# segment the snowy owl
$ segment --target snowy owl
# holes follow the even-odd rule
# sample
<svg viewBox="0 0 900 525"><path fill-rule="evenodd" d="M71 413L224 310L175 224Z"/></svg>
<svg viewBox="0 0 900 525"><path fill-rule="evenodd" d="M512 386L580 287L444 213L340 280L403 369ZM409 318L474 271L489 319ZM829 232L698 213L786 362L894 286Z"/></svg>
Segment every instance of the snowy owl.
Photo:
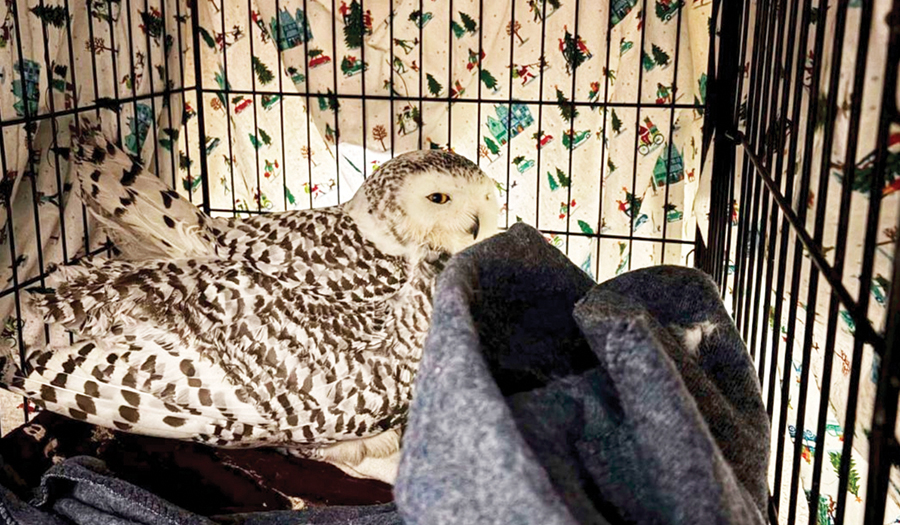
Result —
<svg viewBox="0 0 900 525"><path fill-rule="evenodd" d="M189 440L221 447L279 446L299 455L328 461L358 475L391 481L391 476L352 469L366 458L398 457L399 429L405 419L431 313L433 281L447 257L495 233L499 211L493 181L467 158L445 151L415 151L385 162L347 203L328 208L267 214L245 219L209 218L110 143L96 136L90 144L72 150L83 200L123 251L121 259L89 259L54 271L47 286L32 293L31 307L45 322L61 324L76 335L74 344L30 350L23 370L11 355L2 360L3 384L51 411L96 425L153 436Z"/></svg>

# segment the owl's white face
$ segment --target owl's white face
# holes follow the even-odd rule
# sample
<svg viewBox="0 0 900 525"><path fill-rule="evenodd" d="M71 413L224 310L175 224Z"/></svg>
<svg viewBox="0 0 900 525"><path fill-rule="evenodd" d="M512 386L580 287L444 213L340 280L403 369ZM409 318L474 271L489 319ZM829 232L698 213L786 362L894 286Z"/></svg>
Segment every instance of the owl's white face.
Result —
<svg viewBox="0 0 900 525"><path fill-rule="evenodd" d="M470 161L453 153L436 150L407 152L387 162L367 180L345 208L354 219L362 234L384 253L415 258L431 252L454 254L498 232L499 207L494 182Z"/></svg>
<svg viewBox="0 0 900 525"><path fill-rule="evenodd" d="M408 178L401 190L398 202L406 218L398 225L415 241L434 250L454 254L498 232L499 206L493 181L485 175L473 181L436 171L431 171Z"/></svg>

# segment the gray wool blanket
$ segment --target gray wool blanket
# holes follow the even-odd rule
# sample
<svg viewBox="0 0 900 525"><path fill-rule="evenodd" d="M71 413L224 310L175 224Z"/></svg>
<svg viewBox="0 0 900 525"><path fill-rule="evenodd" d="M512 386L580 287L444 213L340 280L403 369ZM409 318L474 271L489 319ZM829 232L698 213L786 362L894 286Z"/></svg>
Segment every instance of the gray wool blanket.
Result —
<svg viewBox="0 0 900 525"><path fill-rule="evenodd" d="M661 524L761 523L766 509L769 425L752 362L710 279L699 271L682 267L662 266L629 272L598 286L528 225L521 224L455 257L439 279L431 328L417 382L395 495L402 516L408 523Z"/></svg>
<svg viewBox="0 0 900 525"><path fill-rule="evenodd" d="M629 272L598 286L528 225L520 224L454 257L439 279L431 328L416 384L393 504L205 517L187 512L138 487L108 475L92 458L72 458L48 470L36 498L28 505L0 487L0 523L251 523L263 525L308 523L370 525L409 524L748 524L765 522L769 425L751 360L712 283L702 272L682 267L663 266Z"/></svg>

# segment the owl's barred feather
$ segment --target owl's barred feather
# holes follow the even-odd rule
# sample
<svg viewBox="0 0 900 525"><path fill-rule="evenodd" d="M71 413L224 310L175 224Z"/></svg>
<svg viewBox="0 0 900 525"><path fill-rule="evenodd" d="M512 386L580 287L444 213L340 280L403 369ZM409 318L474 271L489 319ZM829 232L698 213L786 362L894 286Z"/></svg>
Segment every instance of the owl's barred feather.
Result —
<svg viewBox="0 0 900 525"><path fill-rule="evenodd" d="M202 257L216 254L215 232L228 226L224 219L208 217L158 178L147 174L140 162L110 143L95 129L81 129L82 141L74 147L75 174L81 198L94 218L103 226L127 259L174 258Z"/></svg>
<svg viewBox="0 0 900 525"><path fill-rule="evenodd" d="M92 259L57 269L44 289L35 291L29 305L47 323L58 323L78 335L71 346L34 349L22 371L13 367L10 355L2 367L6 387L29 396L48 409L98 425L148 435L191 440L223 447L281 446L311 456L354 465L368 455L382 457L397 451L396 428L404 421L430 316L432 283L447 256L494 233L498 211L492 182L469 161L446 152L414 152L385 163L347 204L324 209L285 212L244 219L214 219L206 216L112 145L97 138L76 148L75 169L85 203L119 244L123 260Z"/></svg>

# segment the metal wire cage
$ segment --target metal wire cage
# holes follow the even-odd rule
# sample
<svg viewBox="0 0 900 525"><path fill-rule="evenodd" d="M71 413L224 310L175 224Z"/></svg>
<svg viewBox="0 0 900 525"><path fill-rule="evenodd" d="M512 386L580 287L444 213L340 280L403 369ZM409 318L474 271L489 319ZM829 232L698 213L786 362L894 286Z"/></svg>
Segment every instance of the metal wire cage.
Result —
<svg viewBox="0 0 900 525"><path fill-rule="evenodd" d="M848 522L885 523L885 500L896 491L897 444L895 430L898 395L898 287L889 286L898 278L896 231L896 140L898 117L896 106L897 65L900 59L899 2L815 2L803 1L724 3L720 4L716 74L710 102L711 126L715 131L708 247L698 260L730 296L735 319L755 358L772 425L770 521L775 522L844 523ZM848 498L865 504L865 516L849 513ZM857 449L869 468L858 473L854 459Z"/></svg>
<svg viewBox="0 0 900 525"><path fill-rule="evenodd" d="M474 159L496 180L504 202L504 227L520 219L532 223L585 270L598 278L649 264L694 264L715 277L755 360L772 424L771 522L843 523L848 518L848 494L864 503L866 523L883 523L898 449L895 434L900 370L894 350L900 313L895 258L897 217L891 194L897 171L891 137L897 133L896 79L900 48L900 1L894 1L889 25L882 23L890 2L802 0L726 2L659 0L515 0L501 4L482 1L333 0L324 16L308 0L276 1L270 16L254 1L90 0L85 5L67 0L6 0L0 33L0 53L10 52L9 69L0 69L0 87L15 96L0 105L0 193L6 210L0 249L8 279L0 294L4 341L24 356L28 342L66 341L68 335L49 325L26 329L20 291L43 284L52 266L114 249L70 193L68 128L86 116L101 120L128 153L149 158L152 171L209 214L242 215L342 203L381 160L410 148L449 147ZM708 167L708 218L686 190L702 164ZM709 29L708 65L687 32L694 12ZM702 125L702 144L679 150L686 128ZM692 60L703 73L699 83L679 73ZM853 451L867 456L863 480L854 465ZM669 53L646 35L668 35ZM380 34L388 43L380 47L361 43ZM615 90L629 74L631 88ZM860 145L871 148L871 155L859 157ZM823 479L832 469L837 487ZM612 179L626 181L618 193ZM856 401L866 391L873 401Z"/></svg>

